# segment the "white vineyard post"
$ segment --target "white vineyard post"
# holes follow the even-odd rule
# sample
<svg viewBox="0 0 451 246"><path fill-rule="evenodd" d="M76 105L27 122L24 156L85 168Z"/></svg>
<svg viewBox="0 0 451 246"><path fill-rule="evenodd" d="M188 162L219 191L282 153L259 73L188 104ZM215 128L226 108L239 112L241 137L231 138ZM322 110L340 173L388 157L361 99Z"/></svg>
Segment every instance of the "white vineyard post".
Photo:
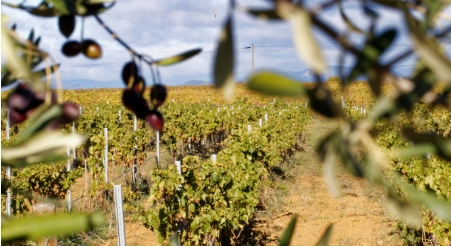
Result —
<svg viewBox="0 0 451 246"><path fill-rule="evenodd" d="M137 169L137 157L136 159L137 149L136 143L135 141L134 150L135 157L134 159L134 163L132 169L132 177L133 183L136 183L137 180L136 179L137 173L136 175ZM136 131L137 130L136 115L134 115L134 131Z"/></svg>
<svg viewBox="0 0 451 246"><path fill-rule="evenodd" d="M73 151L73 159L75 162L76 156L76 148L74 144L72 151ZM75 122L73 122L72 129L72 134L75 134Z"/></svg>
<svg viewBox="0 0 451 246"><path fill-rule="evenodd" d="M343 95L341 98L342 104L342 108L345 108L345 105Z"/></svg>
<svg viewBox="0 0 451 246"><path fill-rule="evenodd" d="M179 175L182 175L181 162L182 161L175 161L175 166L176 164L177 170ZM180 191L182 187L182 186L180 183L178 189ZM178 201L180 205L180 200L178 197Z"/></svg>
<svg viewBox="0 0 451 246"><path fill-rule="evenodd" d="M67 195L68 205L68 211L71 211L71 191L70 187L69 187ZM67 171L68 173L71 169L71 162L69 157L67 167ZM70 148L68 148L67 151L67 155L70 157Z"/></svg>
<svg viewBox="0 0 451 246"><path fill-rule="evenodd" d="M252 131L251 130L251 125L248 125L248 132Z"/></svg>
<svg viewBox="0 0 451 246"><path fill-rule="evenodd" d="M159 147L160 139L160 133L158 130L156 133L156 149L157 161L157 165L161 164L160 163L160 145Z"/></svg>
<svg viewBox="0 0 451 246"><path fill-rule="evenodd" d="M121 185L114 185L114 194L115 210L116 214L117 228L118 246L125 246L126 244L125 232L124 221L123 202L122 195L122 189Z"/></svg>
<svg viewBox="0 0 451 246"><path fill-rule="evenodd" d="M99 108L97 106L96 109L97 113L99 110Z"/></svg>
<svg viewBox="0 0 451 246"><path fill-rule="evenodd" d="M176 167L177 165L177 170L179 175L182 175L181 165L181 161L175 161Z"/></svg>
<svg viewBox="0 0 451 246"><path fill-rule="evenodd" d="M217 155L216 154L212 154L211 159L213 163L216 163Z"/></svg>
<svg viewBox="0 0 451 246"><path fill-rule="evenodd" d="M137 118L135 114L134 116L134 131L138 130L137 129Z"/></svg>
<svg viewBox="0 0 451 246"><path fill-rule="evenodd" d="M268 114L265 114L264 116L266 123L268 120Z"/></svg>
<svg viewBox="0 0 451 246"><path fill-rule="evenodd" d="M81 116L82 114L82 106L79 106L79 110Z"/></svg>
<svg viewBox="0 0 451 246"><path fill-rule="evenodd" d="M261 128L262 124L262 119L259 119L259 125Z"/></svg>
<svg viewBox="0 0 451 246"><path fill-rule="evenodd" d="M6 208L7 217L11 215L11 191L10 187L7 191ZM7 113L6 130L6 140L9 140L10 138L10 120L9 122L10 114L8 109ZM6 171L7 179L10 180L11 178L11 170L10 166L8 166L6 167Z"/></svg>
<svg viewBox="0 0 451 246"><path fill-rule="evenodd" d="M105 145L104 161L105 173L105 182L108 183L108 128L104 128Z"/></svg>
<svg viewBox="0 0 451 246"><path fill-rule="evenodd" d="M119 123L121 123L121 111L120 109L118 113L119 117Z"/></svg>

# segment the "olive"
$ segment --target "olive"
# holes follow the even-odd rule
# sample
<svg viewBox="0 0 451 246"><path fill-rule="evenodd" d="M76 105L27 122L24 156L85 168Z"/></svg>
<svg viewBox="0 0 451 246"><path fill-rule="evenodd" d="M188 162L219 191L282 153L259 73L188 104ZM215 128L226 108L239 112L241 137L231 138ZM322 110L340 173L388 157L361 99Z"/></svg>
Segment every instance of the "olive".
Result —
<svg viewBox="0 0 451 246"><path fill-rule="evenodd" d="M81 44L81 50L84 55L89 58L94 59L100 58L102 54L102 51L100 45L94 41L89 39L85 39Z"/></svg>
<svg viewBox="0 0 451 246"><path fill-rule="evenodd" d="M162 131L164 126L164 120L162 114L158 111L154 110L150 110L146 116L145 115L145 119L150 126L150 127L156 131Z"/></svg>
<svg viewBox="0 0 451 246"><path fill-rule="evenodd" d="M138 70L138 66L133 61L129 61L131 62L126 63L123 68L122 71L122 78L126 87L129 87L130 84L134 84L133 83L139 75Z"/></svg>
<svg viewBox="0 0 451 246"><path fill-rule="evenodd" d="M67 56L70 57L71 57L75 56L79 54L81 50L81 46L79 42L77 41L68 41L63 45L62 49L62 53Z"/></svg>
<svg viewBox="0 0 451 246"><path fill-rule="evenodd" d="M154 84L156 85L152 86L150 93L150 98L152 105L157 108L158 107L160 107L164 102L167 96L167 90L165 86L160 84Z"/></svg>

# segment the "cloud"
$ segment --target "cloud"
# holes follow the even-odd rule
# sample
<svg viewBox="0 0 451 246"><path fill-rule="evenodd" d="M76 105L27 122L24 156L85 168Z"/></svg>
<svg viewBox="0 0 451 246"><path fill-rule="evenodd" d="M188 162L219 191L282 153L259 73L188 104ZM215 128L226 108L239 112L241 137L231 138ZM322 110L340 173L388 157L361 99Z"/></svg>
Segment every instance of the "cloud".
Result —
<svg viewBox="0 0 451 246"><path fill-rule="evenodd" d="M212 81L212 70L218 38L228 12L228 0L209 0L187 1L174 0L160 1L134 0L132 4L126 1L118 1L112 9L100 15L106 24L113 29L115 33L136 51L150 55L156 59L171 56L187 50L200 47L204 50L200 55L177 65L159 68L163 82L169 84L180 84L189 80L203 80ZM101 59L91 60L81 55L74 58L64 57L59 50L66 40L58 31L56 18L36 18L26 13L3 6L3 11L18 23L18 32L25 37L33 26L37 34L42 36L41 47L51 53L57 62L62 63L61 71L64 79L69 80L79 79L108 82L117 80L120 85L120 74L123 63L131 59L130 53L108 34L93 17L85 18L84 37L94 39L101 44L103 55ZM268 22L236 11L234 15L235 30L236 64L235 68L237 80L250 76L252 60L251 50L243 48L255 44L254 67L256 71L269 68L280 71L301 71L307 68L298 57L293 47L290 24L280 21ZM370 5L380 16L376 24L376 32L379 33L388 28L395 28L400 31L395 42L396 46L386 52L381 60L386 62L408 49L410 42L406 27L402 25L402 16L399 12L377 5ZM314 35L323 52L328 65L338 65L338 59L341 53L338 44L317 28L313 28ZM343 1L345 13L360 28L367 30L372 23L365 15L360 1ZM342 34L346 31L346 26L336 5L331 7L319 14L318 18ZM249 6L262 8L271 6L270 1L253 0L247 1L236 1L240 6ZM359 34L351 34L347 37L354 44L362 46L367 38ZM70 39L79 40L81 33L81 18L77 18L76 28ZM312 8L328 0L304 0L306 8ZM344 64L349 66L356 62L354 57L347 55ZM152 77L146 66L143 73L147 82L151 83ZM416 60L412 57L405 60L402 64L411 64ZM39 0L29 0L26 4L38 4ZM451 22L443 20L445 26ZM19 0L9 1L19 4ZM445 12L451 12L449 7Z"/></svg>

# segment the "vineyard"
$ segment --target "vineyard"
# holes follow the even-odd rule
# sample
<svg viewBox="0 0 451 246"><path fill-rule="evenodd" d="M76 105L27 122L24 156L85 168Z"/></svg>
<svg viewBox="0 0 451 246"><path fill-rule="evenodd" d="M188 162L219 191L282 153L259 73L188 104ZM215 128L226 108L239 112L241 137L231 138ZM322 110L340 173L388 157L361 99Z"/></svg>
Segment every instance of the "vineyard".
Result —
<svg viewBox="0 0 451 246"><path fill-rule="evenodd" d="M283 175L288 160L297 153L304 151L306 133L310 133L309 125L313 117L308 110L309 104L307 98L273 98L251 93L240 86L234 102L228 103L210 87L170 87L168 101L161 109L166 121L164 131L159 135L122 106L118 100L121 90L108 89L96 90L64 91L64 98L80 104L81 117L73 124L62 125L67 135L76 132L89 136L87 141L77 149L67 149L71 162L59 162L54 165L40 165L14 170L10 182L2 183L2 210L6 209L6 188L12 191L12 215L23 216L29 214L33 204L44 199L59 199L63 201L71 200L73 210L88 211L111 209L113 184L123 184L125 213L157 233L160 244L174 232L179 232L181 241L186 245L201 244L239 244L245 242L244 232L258 210L266 209L261 193L264 187L280 188L278 181ZM409 127L417 131L433 133L445 138L451 135L451 115L447 110L431 109L422 104L417 104L413 113L400 116L395 124L385 121L379 121L376 128L380 131L376 143L388 151L393 148L414 145L404 138L399 129ZM421 190L431 190L445 199L451 199L451 168L447 162L431 153L425 153L425 157L406 160L393 158L390 165ZM328 86L334 93L336 102L341 102L346 115L355 121L365 117L374 103L369 90L364 83L357 83L344 92L338 91L337 83L329 82ZM437 219L424 210L426 214L421 231L400 224L399 228L407 243L414 244L421 241L421 233L425 233L442 245L449 245L451 224ZM15 140L23 125L19 124L10 129L10 140L3 140L5 145ZM78 180L86 183L82 192L70 189ZM5 137L6 115L2 116L2 136ZM67 202L61 202L57 208L62 211L68 208ZM174 161L181 161L180 170L174 165ZM6 174L2 169L2 181Z"/></svg>

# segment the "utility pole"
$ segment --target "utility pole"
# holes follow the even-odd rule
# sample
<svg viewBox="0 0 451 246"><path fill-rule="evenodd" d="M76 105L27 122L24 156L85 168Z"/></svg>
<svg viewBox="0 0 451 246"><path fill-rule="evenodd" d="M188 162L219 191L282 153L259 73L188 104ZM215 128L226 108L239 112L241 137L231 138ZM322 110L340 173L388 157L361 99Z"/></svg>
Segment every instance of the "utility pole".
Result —
<svg viewBox="0 0 451 246"><path fill-rule="evenodd" d="M254 44L252 44L252 76L254 73Z"/></svg>

